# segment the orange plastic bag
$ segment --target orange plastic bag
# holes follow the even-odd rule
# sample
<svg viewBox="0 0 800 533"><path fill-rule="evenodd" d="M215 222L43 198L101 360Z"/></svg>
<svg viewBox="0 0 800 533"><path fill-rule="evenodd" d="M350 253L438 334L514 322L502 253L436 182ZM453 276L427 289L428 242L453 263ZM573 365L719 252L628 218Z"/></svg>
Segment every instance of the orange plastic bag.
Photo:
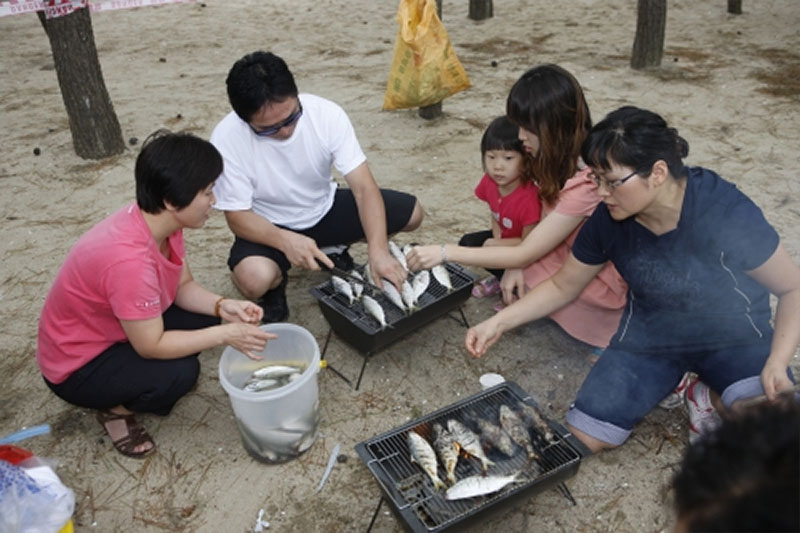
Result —
<svg viewBox="0 0 800 533"><path fill-rule="evenodd" d="M451 95L470 87L470 82L466 72L453 51L448 35L436 12L436 0L400 0L397 17L399 27L390 74L384 99L383 110L430 106Z"/></svg>

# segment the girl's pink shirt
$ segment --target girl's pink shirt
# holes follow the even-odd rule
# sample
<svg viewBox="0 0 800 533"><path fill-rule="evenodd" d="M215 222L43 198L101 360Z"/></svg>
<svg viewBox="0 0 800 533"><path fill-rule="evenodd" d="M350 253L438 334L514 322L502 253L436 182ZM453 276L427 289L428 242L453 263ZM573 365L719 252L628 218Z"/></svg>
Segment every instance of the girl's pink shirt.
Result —
<svg viewBox="0 0 800 533"><path fill-rule="evenodd" d="M131 204L118 211L96 225L83 235L69 252L46 298L39 324L36 360L45 378L57 385L112 345L127 340L120 320L144 320L160 316L175 300L184 262L185 252L182 230L178 230L167 239L169 259L161 254L137 204Z"/></svg>

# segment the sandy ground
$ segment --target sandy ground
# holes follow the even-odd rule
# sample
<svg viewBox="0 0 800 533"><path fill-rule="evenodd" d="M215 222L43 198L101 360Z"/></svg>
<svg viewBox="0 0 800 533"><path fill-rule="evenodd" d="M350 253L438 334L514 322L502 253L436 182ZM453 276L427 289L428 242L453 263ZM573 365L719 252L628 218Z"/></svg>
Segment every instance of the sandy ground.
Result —
<svg viewBox="0 0 800 533"><path fill-rule="evenodd" d="M96 42L107 85L126 139L142 139L159 127L187 129L205 138L228 109L223 80L232 62L256 48L271 50L286 58L302 90L338 101L349 113L379 184L416 193L428 214L414 241L441 242L484 227L488 213L471 192L480 175L479 141L483 126L503 111L506 93L520 73L539 62L558 62L573 72L585 87L595 120L626 102L650 108L664 114L691 143L690 163L712 167L755 199L778 230L791 255L800 260L800 182L797 177L800 47L800 5L793 0L745 1L743 16L726 15L724 2L670 1L663 68L652 72L633 72L627 64L635 30L634 3L621 0L576 0L558 6L543 0L497 0L494 18L479 23L467 19L467 1L445 0L443 16L455 49L472 80L473 88L445 100L443 117L425 122L414 111L380 112L396 31L395 2L367 0L210 0L204 3L102 12L93 17ZM588 369L588 349L545 320L509 333L483 360L471 360L463 348L464 329L445 316L372 357L358 392L328 370L319 375L321 410L320 438L304 456L274 467L253 461L242 448L229 402L216 377L221 348L204 352L199 386L167 418L143 417L160 450L142 463L116 454L91 413L60 401L43 384L33 359L37 318L47 290L70 245L93 224L133 198L133 165L138 147L105 161L86 161L75 156L47 40L34 14L0 19L0 104L4 153L0 165L2 241L0 376L0 436L30 425L49 423L53 432L21 443L39 455L59 461L58 474L76 493L75 523L78 531L142 530L251 531L260 508L275 531L348 531L365 529L382 492L353 450L354 444L479 391L478 376L497 371L532 394L559 421ZM507 515L491 517L497 528L516 531L663 531L672 527L670 480L686 444L687 422L684 412L655 410L621 449L585 460L567 484L578 504L571 508L557 491L543 491ZM236 294L224 263L232 236L217 213L203 230L187 232L189 256L196 277L214 291ZM326 279L322 274L292 271L290 289L291 320L310 330L322 345L329 329L308 289ZM335 337L327 351L328 360L347 376L356 376L363 358ZM323 491L314 493L331 451L338 442L349 460L337 464ZM471 324L491 315L492 301L470 299L463 308ZM397 531L400 525L383 505L373 530ZM354 256L363 260L365 248L356 246Z"/></svg>

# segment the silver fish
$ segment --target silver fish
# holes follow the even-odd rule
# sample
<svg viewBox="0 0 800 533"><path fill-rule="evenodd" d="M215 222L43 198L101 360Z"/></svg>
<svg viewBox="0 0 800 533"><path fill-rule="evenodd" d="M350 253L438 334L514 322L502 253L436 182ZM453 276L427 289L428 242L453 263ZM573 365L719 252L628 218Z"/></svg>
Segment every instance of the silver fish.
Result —
<svg viewBox="0 0 800 533"><path fill-rule="evenodd" d="M501 426L515 442L526 450L529 459L539 459L540 457L534 448L527 429L520 418L511 408L506 405L500 405L499 418Z"/></svg>
<svg viewBox="0 0 800 533"><path fill-rule="evenodd" d="M352 287L354 296L356 299L360 299L361 295L363 294L364 288L363 284L352 281L350 283ZM349 272L353 277L359 279L363 281L363 276L356 270Z"/></svg>
<svg viewBox="0 0 800 533"><path fill-rule="evenodd" d="M364 265L364 278L369 284L374 286L376 285L374 277L373 278L369 264L370 263L368 263Z"/></svg>
<svg viewBox="0 0 800 533"><path fill-rule="evenodd" d="M542 415L537 408L526 403L522 402L518 402L517 407L524 421L530 424L534 430L541 434L548 443L556 443L556 440L551 429Z"/></svg>
<svg viewBox="0 0 800 533"><path fill-rule="evenodd" d="M400 294L392 283L384 279L383 282L383 292L392 303L404 312L406 312L406 308L403 302L402 298Z"/></svg>
<svg viewBox="0 0 800 533"><path fill-rule="evenodd" d="M403 267L408 272L408 267L406 258L404 254L400 248L397 244L390 240L388 243L388 247L391 254Z"/></svg>
<svg viewBox="0 0 800 533"><path fill-rule="evenodd" d="M351 285L345 280L339 277L340 276L332 275L331 279L334 289L338 292L344 295L348 298L349 304L353 303L355 297Z"/></svg>
<svg viewBox="0 0 800 533"><path fill-rule="evenodd" d="M409 431L407 439L410 452L410 457L411 461L419 465L427 474L433 483L435 489L442 489L447 487L438 476L437 469L437 462L435 452L427 441L414 431Z"/></svg>
<svg viewBox="0 0 800 533"><path fill-rule="evenodd" d="M412 312L417 309L416 303L416 299L414 293L411 283L410 284L407 280L403 282L401 296L404 303L407 307L410 312Z"/></svg>
<svg viewBox="0 0 800 533"><path fill-rule="evenodd" d="M447 479L451 484L455 484L456 480L454 472L457 464L459 454L458 451L458 446L455 442L452 435L439 424L435 423L432 428L432 435L434 439L433 446L446 470L447 475Z"/></svg>
<svg viewBox="0 0 800 533"><path fill-rule="evenodd" d="M415 299L415 303L419 302L419 298L426 292L430 282L430 275L428 270L422 270L413 277L412 284L412 288L414 293Z"/></svg>
<svg viewBox="0 0 800 533"><path fill-rule="evenodd" d="M258 392L266 390L273 388L276 388L280 381L276 379L258 379L247 382L243 389L244 391L251 392Z"/></svg>
<svg viewBox="0 0 800 533"><path fill-rule="evenodd" d="M482 469L485 473L489 466L495 464L485 454L479 441L477 435L455 419L449 419L447 422L447 427L454 440L459 445L460 449L481 461Z"/></svg>
<svg viewBox="0 0 800 533"><path fill-rule="evenodd" d="M401 249L402 254L407 257L408 254L413 250L413 246L410 244L405 244Z"/></svg>
<svg viewBox="0 0 800 533"><path fill-rule="evenodd" d="M445 266L440 264L441 265L437 265L431 269L433 276L437 281L438 283L447 288L448 292L453 290L452 283L448 272Z"/></svg>
<svg viewBox="0 0 800 533"><path fill-rule="evenodd" d="M510 436L500 427L482 418L476 418L476 422L481 432L481 436L493 447L497 449L504 454L511 457L515 454L516 447Z"/></svg>
<svg viewBox="0 0 800 533"><path fill-rule="evenodd" d="M463 479L448 489L445 494L446 500L453 500L476 497L494 493L502 489L511 483L516 482L519 472L506 476L495 475L491 476L473 476Z"/></svg>
<svg viewBox="0 0 800 533"><path fill-rule="evenodd" d="M254 371L252 375L253 378L262 379L272 378L272 379L284 377L298 372L304 370L297 367L285 365L267 365Z"/></svg>
<svg viewBox="0 0 800 533"><path fill-rule="evenodd" d="M382 329L386 329L387 325L383 309L379 303L371 297L365 294L362 298L362 302L367 313L378 321Z"/></svg>

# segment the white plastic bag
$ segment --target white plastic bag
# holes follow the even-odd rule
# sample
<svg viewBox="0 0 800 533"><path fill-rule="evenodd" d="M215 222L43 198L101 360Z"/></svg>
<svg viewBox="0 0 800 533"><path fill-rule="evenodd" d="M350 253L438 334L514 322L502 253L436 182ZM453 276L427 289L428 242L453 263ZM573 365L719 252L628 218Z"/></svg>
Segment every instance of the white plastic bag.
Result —
<svg viewBox="0 0 800 533"><path fill-rule="evenodd" d="M25 461L18 467L0 459L0 532L17 533L51 533L59 531L70 519L74 511L75 499L73 491L63 484L51 468L34 457Z"/></svg>

